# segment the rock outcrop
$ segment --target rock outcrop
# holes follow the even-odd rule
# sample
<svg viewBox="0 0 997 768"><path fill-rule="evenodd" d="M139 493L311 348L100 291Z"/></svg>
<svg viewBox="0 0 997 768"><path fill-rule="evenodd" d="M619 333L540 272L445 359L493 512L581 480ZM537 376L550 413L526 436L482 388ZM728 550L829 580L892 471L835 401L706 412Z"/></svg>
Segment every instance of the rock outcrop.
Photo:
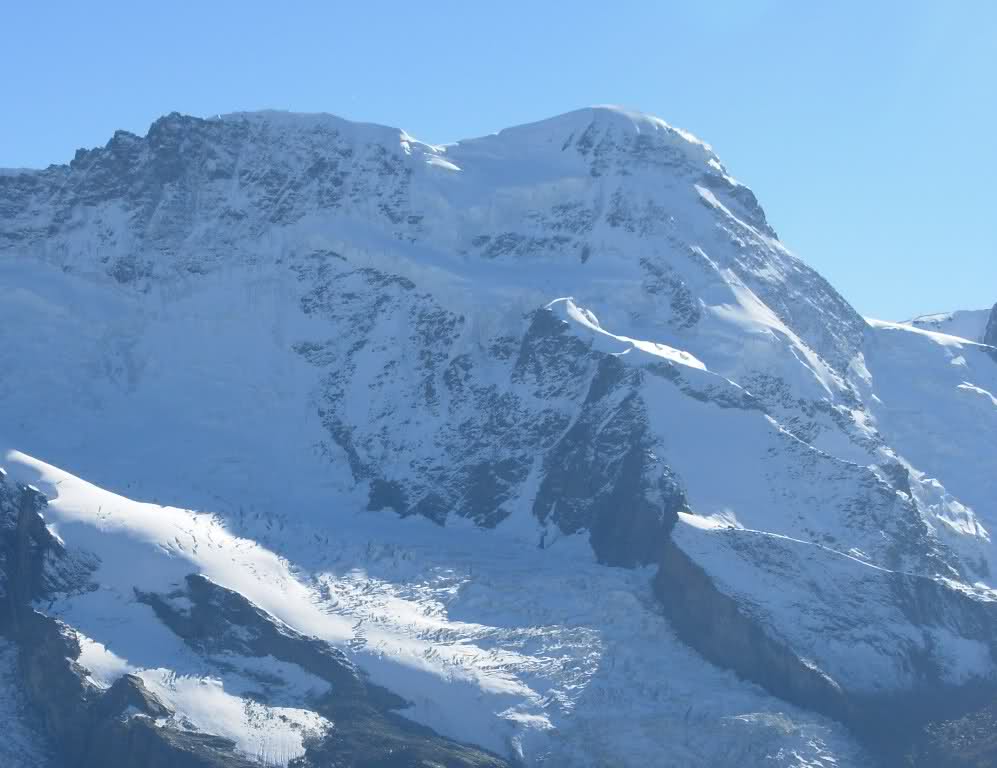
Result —
<svg viewBox="0 0 997 768"><path fill-rule="evenodd" d="M989 318L982 340L983 343L988 345L992 348L989 351L992 357L997 361L997 304L995 304L990 314Z"/></svg>
<svg viewBox="0 0 997 768"><path fill-rule="evenodd" d="M843 687L777 637L778 628L767 628L728 595L723 593L702 569L672 541L664 551L652 587L678 636L713 662L761 686L786 701L816 711L846 724L888 768L929 768L935 765L970 766L966 756L991 754L988 740L979 731L997 699L997 682L974 678L957 685L946 683L928 654L912 653L903 663L917 670L918 683L914 693L902 695L888 691L876 694ZM957 626L961 634L989 647L990 654L997 654L997 609L969 599L954 600L944 587L931 580L896 574L883 575L912 624L927 633L936 625ZM962 747L949 754L950 745L960 743ZM944 752L950 762L936 762Z"/></svg>

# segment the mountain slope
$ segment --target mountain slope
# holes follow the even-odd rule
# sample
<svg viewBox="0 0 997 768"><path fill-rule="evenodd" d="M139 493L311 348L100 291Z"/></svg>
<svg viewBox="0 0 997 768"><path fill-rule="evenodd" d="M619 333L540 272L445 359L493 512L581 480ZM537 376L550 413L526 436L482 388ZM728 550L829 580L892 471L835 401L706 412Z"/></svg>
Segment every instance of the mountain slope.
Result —
<svg viewBox="0 0 997 768"><path fill-rule="evenodd" d="M219 590L233 590L278 621L292 639L296 631L342 649L372 682L386 682L409 703L398 711L437 730L534 761L600 765L619 759L652 762L666 750L674 764L710 762L719 754L760 760L790 745L803 757L785 764L821 764L824 757L853 751L839 726L790 708L698 659L675 639L653 606L646 573L607 569L589 563L578 545L560 554L491 541L487 531L435 529L414 519L397 528L381 515L343 515L330 542L301 543L293 551L322 560L321 572L295 571L255 543L230 536L213 516L134 502L101 490L22 454L7 454L12 479L31 480L52 499L43 513L72 556L100 563L91 578L100 588L46 598L46 613L71 626L81 648L79 659L93 684L106 689L126 672L138 676L172 714L162 725L208 732L236 741L237 753L266 756L273 765L306 753L308 731L344 731L351 727L340 701L350 691L341 674L330 684L303 650L261 635L259 621L220 606ZM213 604L210 644L184 628L184 621L209 621L199 610ZM327 686L330 699L316 710L316 696ZM527 583L544 585L530 597L522 593Z"/></svg>
<svg viewBox="0 0 997 768"><path fill-rule="evenodd" d="M983 341L987 323L991 314L989 310L961 310L948 313L941 313L920 316L911 320L908 324L922 329L960 337L972 341Z"/></svg>
<svg viewBox="0 0 997 768"><path fill-rule="evenodd" d="M400 131L322 116L251 112L207 121L170 114L141 137L119 132L104 148L80 152L69 166L0 175L0 322L10 331L0 346L0 437L13 464L70 483L95 483L72 507L81 538L64 542L118 566L95 581L121 593L163 594L213 570L195 559L162 584L140 584L119 565L147 555L119 555L99 523L104 493L214 513L220 520L120 501L123 527L175 514L285 562L278 578L313 611L343 612L342 621L289 618L282 603L243 580L220 584L299 633L337 649L373 684L416 705L398 710L448 737L527 764L712 764L733 758L798 765L861 764L855 736L887 760L906 747L862 731L902 702L933 701L936 708L902 707L911 727L949 712L968 686L987 688L994 675L991 543L997 368L986 347L967 338L861 318L820 276L782 247L751 191L732 178L709 147L654 117L598 107L445 147L424 144ZM136 675L174 661L136 662L107 628L92 638ZM139 638L170 617L143 604L126 620ZM72 600L54 611L80 630L99 609ZM70 514L49 479L49 514ZM139 536L154 548L173 547L159 533Z"/></svg>

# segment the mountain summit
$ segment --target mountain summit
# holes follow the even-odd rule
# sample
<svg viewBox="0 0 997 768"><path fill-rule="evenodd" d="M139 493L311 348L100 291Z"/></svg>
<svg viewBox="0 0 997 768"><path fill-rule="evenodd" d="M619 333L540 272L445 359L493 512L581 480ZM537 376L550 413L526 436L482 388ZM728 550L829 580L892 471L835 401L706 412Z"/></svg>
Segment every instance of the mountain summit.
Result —
<svg viewBox="0 0 997 768"><path fill-rule="evenodd" d="M654 117L599 106L442 147L419 142L402 131L320 115L242 113L205 120L171 113L141 137L118 131L105 147L79 151L69 165L0 174L0 323L0 451L8 648L0 657L49 728L41 735L26 715L5 716L26 734L22 754L119 755L123 765L850 765L935 764L943 725L997 699L992 529L997 525L997 372L989 334L972 338L919 321L896 323L862 318L821 276L782 246L753 193L731 176L708 145Z"/></svg>

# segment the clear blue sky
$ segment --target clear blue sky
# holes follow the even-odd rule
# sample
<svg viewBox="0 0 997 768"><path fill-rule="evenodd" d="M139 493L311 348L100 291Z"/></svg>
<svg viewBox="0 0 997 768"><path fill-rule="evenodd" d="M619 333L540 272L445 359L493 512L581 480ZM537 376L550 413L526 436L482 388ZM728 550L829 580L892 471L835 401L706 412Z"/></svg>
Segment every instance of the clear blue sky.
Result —
<svg viewBox="0 0 997 768"><path fill-rule="evenodd" d="M322 111L401 127L427 141L446 143L592 104L613 103L653 113L711 142L732 173L754 189L783 240L830 279L861 312L891 319L953 308L989 307L997 299L997 3L991 0L836 2L717 0L708 3L610 0L595 2L404 3L373 0L269 3L223 1L159 3L71 1L5 4L0 66L0 166L41 166L70 159L76 147L102 145L118 127L142 134L157 116L174 110L199 115L258 108Z"/></svg>

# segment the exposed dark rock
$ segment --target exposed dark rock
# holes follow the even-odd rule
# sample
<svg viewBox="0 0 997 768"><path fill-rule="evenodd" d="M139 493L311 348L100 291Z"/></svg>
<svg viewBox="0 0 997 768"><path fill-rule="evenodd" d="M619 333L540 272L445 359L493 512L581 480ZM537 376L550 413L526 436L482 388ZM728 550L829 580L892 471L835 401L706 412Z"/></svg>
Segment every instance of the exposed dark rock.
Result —
<svg viewBox="0 0 997 768"><path fill-rule="evenodd" d="M419 514L442 524L450 513L464 516L485 527L495 526L508 515L506 504L523 488L538 454L544 454L541 488L533 508L537 517L567 533L588 529L599 558L608 563L631 565L653 561L675 518L663 476L666 470L654 457L642 401L637 393L640 372L621 363L616 357L596 352L548 308L531 312L514 357L511 338L496 339L492 346L507 342L510 348L492 363L500 369L496 375L526 389L535 400L528 403L523 395L479 384L471 355L450 355L449 349L462 319L443 312L421 310L412 315L410 324L421 329L418 348L429 350L420 359L427 391L436 391L438 379L446 389L453 421L433 424L435 443L445 446L450 462L422 465L414 457L397 477L383 475L384 432L377 432L358 445L358 430L370 431L368 426L352 424L343 401L355 354L364 348L340 339L334 354L317 344L299 345L299 352L315 364L330 369L324 388L323 421L336 444L343 450L357 481L369 481L368 509L390 508L402 515ZM359 316L361 329L352 324L350 333L367 334L382 314L405 311L414 286L389 279L373 270L336 273L324 260L314 271L301 273L310 280L309 309L332 317ZM582 407L572 426L570 413L553 404L536 413L534 401L556 403L559 399L580 401ZM394 401L380 402L372 392L370 406L390 415ZM396 453L406 455L405 433L398 432ZM397 370L385 370L374 387L397 376ZM349 282L362 281L362 291L351 291ZM612 396L622 389L632 393L629 397Z"/></svg>
<svg viewBox="0 0 997 768"><path fill-rule="evenodd" d="M30 608L32 601L45 595L85 586L93 564L65 552L59 542L50 534L41 515L45 505L44 497L31 487L15 488L0 476L0 531L2 535L3 571L0 581L6 588L2 625L19 647L19 665L25 692L67 763L75 768L103 768L107 766L169 768L247 768L254 764L233 753L234 744L199 734L176 731L170 726L153 724L152 718L165 716L170 711L151 694L138 677L124 676L105 692L88 681L84 670L75 662L81 651L73 631L65 625Z"/></svg>
<svg viewBox="0 0 997 768"><path fill-rule="evenodd" d="M640 371L622 371L622 364L613 359L603 361L590 389L588 406L563 437L545 454L543 478L534 503L533 512L541 522L550 520L568 534L587 528L594 551L601 561L609 564L630 566L652 562L663 547L680 510L685 508L684 498L674 489L671 473L654 454L643 402L635 389L622 398L603 396L607 379L625 375L640 378Z"/></svg>
<svg viewBox="0 0 997 768"><path fill-rule="evenodd" d="M30 602L60 592L69 592L90 589L89 576L98 563L85 553L68 553L59 541L48 531L41 513L46 504L44 496L31 486L16 487L0 475L0 569L0 596L5 597L3 608L0 612L0 632L10 631L16 635L22 614L30 609Z"/></svg>
<svg viewBox="0 0 997 768"><path fill-rule="evenodd" d="M274 619L240 594L220 586L199 574L187 575L185 592L164 596L136 591L136 598L150 606L160 620L189 644L206 653L228 652L259 657L270 656L296 665L329 682L339 694L352 697L365 695L369 686L341 651L317 639L306 637ZM170 600L181 595L188 598L194 606L188 610L175 609ZM404 704L402 700L383 691L380 696L398 706Z"/></svg>
<svg viewBox="0 0 997 768"><path fill-rule="evenodd" d="M754 621L742 612L735 600L717 589L707 573L682 551L673 541L669 541L661 554L660 566L653 583L654 590L671 624L680 638L713 663L733 670L741 677L761 685L776 696L803 707L816 710L839 720L847 720L848 706L845 694L835 682L805 663L788 647L772 638Z"/></svg>
<svg viewBox="0 0 997 768"><path fill-rule="evenodd" d="M115 682L100 699L95 713L101 718L119 716L129 711L134 711L155 718L168 716L172 711L146 688L141 678L132 674L126 674Z"/></svg>
<svg viewBox="0 0 997 768"><path fill-rule="evenodd" d="M340 710L337 725L322 742L310 746L306 755L293 763L292 768L328 768L341 766L353 768L509 768L509 762L478 748L443 739L430 730L391 713L384 715L369 710L355 709L348 712Z"/></svg>
<svg viewBox="0 0 997 768"><path fill-rule="evenodd" d="M248 768L257 764L236 753L232 742L209 735L177 728L167 723L158 723L153 719L165 715L169 710L146 689L138 678L126 676L105 692L87 681L84 670L74 661L80 655L80 648L71 629L57 621L36 612L24 615L17 638L20 649L22 677L27 695L41 715L46 730L54 739L67 763L75 768L105 768L110 765L122 768Z"/></svg>
<svg viewBox="0 0 997 768"><path fill-rule="evenodd" d="M367 510L376 511L389 508L400 514L406 514L408 506L404 490L398 482L375 479L370 484Z"/></svg>
<svg viewBox="0 0 997 768"><path fill-rule="evenodd" d="M986 328L981 342L990 346L989 354L997 361L997 304L995 304L991 311Z"/></svg>
<svg viewBox="0 0 997 768"><path fill-rule="evenodd" d="M919 768L991 768L997 764L997 698L960 717L947 720L928 722L916 737L906 756L906 765Z"/></svg>
<svg viewBox="0 0 997 768"><path fill-rule="evenodd" d="M310 706L335 724L330 733L307 744L306 755L293 763L298 768L341 766L396 768L447 766L453 768L501 768L508 763L477 748L458 744L396 714L408 704L386 689L372 684L340 651L316 639L303 636L269 616L239 594L218 585L199 575L190 575L185 592L163 595L140 593L136 597L151 606L159 619L194 647L209 653L231 653L261 657L270 656L296 665L330 683L330 692ZM189 610L176 608L171 602L182 595L194 605Z"/></svg>
<svg viewBox="0 0 997 768"><path fill-rule="evenodd" d="M967 741L966 754L977 760L995 754L992 738L982 735L980 723L991 717L997 696L997 681L974 680L958 685L943 682L931 658L911 655L907 662L919 673L915 689L874 695L844 689L773 636L730 597L717 589L707 573L670 540L664 549L652 587L677 635L714 664L729 669L792 704L824 714L847 725L885 768L995 765L991 763L960 762L963 756L950 763L936 761L948 748L944 745L956 737ZM883 575L913 626L945 626L966 637L975 638L997 652L997 613L987 604L955 596L943 585L931 579L892 573Z"/></svg>
<svg viewBox="0 0 997 768"><path fill-rule="evenodd" d="M767 221L764 213L755 195L749 188L732 181L728 176L717 173L708 173L703 176L701 181L704 186L708 188L731 210L738 214L740 218L768 236L774 238L779 237Z"/></svg>

